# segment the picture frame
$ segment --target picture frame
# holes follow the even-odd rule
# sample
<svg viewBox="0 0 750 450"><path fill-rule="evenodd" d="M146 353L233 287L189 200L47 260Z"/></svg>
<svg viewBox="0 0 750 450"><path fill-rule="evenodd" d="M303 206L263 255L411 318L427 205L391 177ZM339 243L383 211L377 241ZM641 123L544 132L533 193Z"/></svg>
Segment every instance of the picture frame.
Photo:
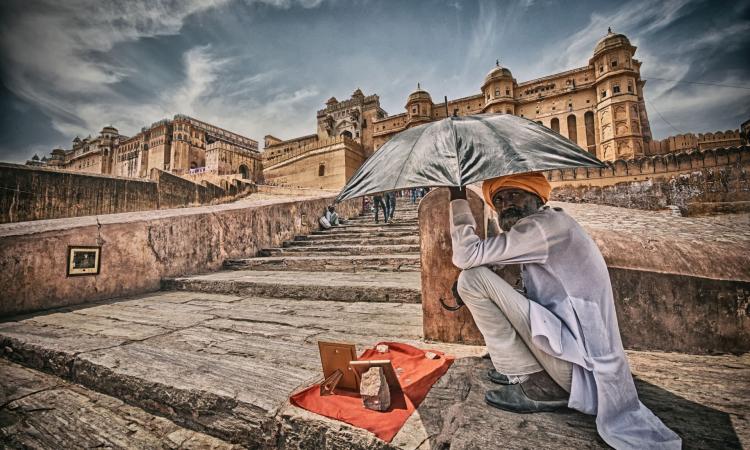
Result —
<svg viewBox="0 0 750 450"><path fill-rule="evenodd" d="M68 246L66 272L66 277L97 275L100 273L101 263L101 246L72 246Z"/></svg>
<svg viewBox="0 0 750 450"><path fill-rule="evenodd" d="M326 379L339 370L342 375L335 388L352 391L359 391L359 386L358 380L354 371L349 365L350 361L357 361L356 349L354 344L346 343L329 342L319 341L318 343L323 374Z"/></svg>

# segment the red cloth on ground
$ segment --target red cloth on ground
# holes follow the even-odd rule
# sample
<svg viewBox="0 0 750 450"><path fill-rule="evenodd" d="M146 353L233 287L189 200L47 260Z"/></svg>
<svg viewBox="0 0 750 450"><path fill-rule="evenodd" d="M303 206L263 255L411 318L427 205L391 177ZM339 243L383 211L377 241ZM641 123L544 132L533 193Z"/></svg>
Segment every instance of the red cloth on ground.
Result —
<svg viewBox="0 0 750 450"><path fill-rule="evenodd" d="M367 349L358 360L390 360L399 377L402 393L391 392L391 406L388 411L380 412L364 408L359 393L337 390L335 395L321 397L318 383L290 397L291 403L306 410L368 430L384 441L390 442L413 412L417 409L428 393L432 386L449 368L455 357L433 350L431 351L440 356L434 360L427 359L424 351L403 343L384 342L390 349L385 353L379 353L374 349ZM404 369L400 374L398 368Z"/></svg>

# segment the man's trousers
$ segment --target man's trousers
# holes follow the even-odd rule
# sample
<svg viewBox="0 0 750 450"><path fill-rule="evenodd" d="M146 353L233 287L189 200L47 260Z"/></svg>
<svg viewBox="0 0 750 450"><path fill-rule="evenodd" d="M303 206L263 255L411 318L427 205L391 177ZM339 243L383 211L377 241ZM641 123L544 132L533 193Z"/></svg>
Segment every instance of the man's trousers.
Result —
<svg viewBox="0 0 750 450"><path fill-rule="evenodd" d="M569 392L571 384L572 364L544 353L531 342L531 334L529 314L530 301L499 276L485 266L463 270L458 279L458 293L469 309L477 326L484 337L491 359L496 370L504 375L525 375L545 370L556 383Z"/></svg>
<svg viewBox="0 0 750 450"><path fill-rule="evenodd" d="M385 203L383 198L381 197L375 197L374 200L375 222L377 223L378 222L379 210L382 209L384 217L384 221L388 221L388 211L386 207L386 203Z"/></svg>

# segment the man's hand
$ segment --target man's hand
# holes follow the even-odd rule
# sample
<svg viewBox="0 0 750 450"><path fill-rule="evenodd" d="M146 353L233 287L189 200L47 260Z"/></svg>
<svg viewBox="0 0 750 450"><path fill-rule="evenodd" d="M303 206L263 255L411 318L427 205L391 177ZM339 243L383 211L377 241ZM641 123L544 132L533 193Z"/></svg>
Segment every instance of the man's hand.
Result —
<svg viewBox="0 0 750 450"><path fill-rule="evenodd" d="M466 188L464 187L449 187L450 193L450 201L461 199L465 199L467 198L466 193Z"/></svg>

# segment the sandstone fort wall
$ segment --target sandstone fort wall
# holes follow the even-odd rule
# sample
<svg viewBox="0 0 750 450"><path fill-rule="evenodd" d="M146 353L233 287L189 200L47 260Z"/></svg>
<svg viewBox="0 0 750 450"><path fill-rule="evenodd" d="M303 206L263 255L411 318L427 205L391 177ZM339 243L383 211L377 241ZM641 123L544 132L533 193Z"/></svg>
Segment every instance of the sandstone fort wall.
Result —
<svg viewBox="0 0 750 450"><path fill-rule="evenodd" d="M318 227L318 217L333 200L333 196L320 196L315 198L267 200L253 206L230 204L99 216L61 219L0 225L0 284L0 317L70 305L74 305L159 290L161 279L219 270L225 259L255 256L259 249L278 246L295 235L308 233ZM100 275L66 277L67 250L69 245L102 245ZM336 205L341 216L354 216L360 212L358 199Z"/></svg>
<svg viewBox="0 0 750 450"><path fill-rule="evenodd" d="M253 189L253 184L238 179L228 180L221 186L210 183L196 183L157 169L152 169L149 180L142 180L98 174L87 174L37 167L0 163L0 223L19 222L162 209L224 202L234 200L239 195L249 194Z"/></svg>
<svg viewBox="0 0 750 450"><path fill-rule="evenodd" d="M603 169L584 168L548 171L547 175L553 187L552 199L561 201L604 204L631 208L650 209L662 209L673 204L686 212L690 204L707 202L718 203L750 201L750 146L737 147L702 150L605 162L607 167Z"/></svg>
<svg viewBox="0 0 750 450"><path fill-rule="evenodd" d="M12 164L0 163L0 223L82 216L154 209L158 209L158 186L156 182L144 180L136 180L103 175L75 173Z"/></svg>

